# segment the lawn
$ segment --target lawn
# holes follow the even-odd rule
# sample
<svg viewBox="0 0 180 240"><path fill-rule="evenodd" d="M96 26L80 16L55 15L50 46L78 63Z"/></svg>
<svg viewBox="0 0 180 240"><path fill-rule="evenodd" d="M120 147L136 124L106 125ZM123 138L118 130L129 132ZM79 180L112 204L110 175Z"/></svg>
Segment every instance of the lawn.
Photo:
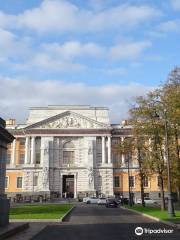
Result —
<svg viewBox="0 0 180 240"><path fill-rule="evenodd" d="M67 211L72 208L73 205L69 204L40 204L32 205L28 204L30 205L24 205L13 207L10 210L10 219L58 219L62 218Z"/></svg>
<svg viewBox="0 0 180 240"><path fill-rule="evenodd" d="M180 211L175 211L176 217L170 218L169 217L167 211L161 211L160 208L147 206L145 207L140 206L142 205L135 205L131 207L127 205L124 207L131 209L144 213L149 215L160 219L166 221L170 221L174 223L180 223Z"/></svg>

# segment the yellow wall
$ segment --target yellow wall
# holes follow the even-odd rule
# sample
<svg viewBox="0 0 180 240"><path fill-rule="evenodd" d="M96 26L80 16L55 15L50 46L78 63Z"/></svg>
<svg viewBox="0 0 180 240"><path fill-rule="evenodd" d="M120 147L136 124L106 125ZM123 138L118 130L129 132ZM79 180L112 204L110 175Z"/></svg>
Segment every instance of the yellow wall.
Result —
<svg viewBox="0 0 180 240"><path fill-rule="evenodd" d="M122 173L115 173L114 176L119 176L120 180L120 188L114 187L114 192L128 192L128 174L124 172L125 173L120 172ZM155 192L159 192L160 190L160 189L157 185L157 175L155 174L151 176L149 176L149 185L148 187L144 187L144 192L151 192L151 191ZM133 171L130 171L130 176L135 176L135 185L134 189L133 187L131 188L132 192L140 192L140 179L138 173Z"/></svg>
<svg viewBox="0 0 180 240"><path fill-rule="evenodd" d="M15 172L8 172L7 170L6 175L8 178L9 176L9 180L8 189L7 187L6 192L22 192L23 190L21 188L17 188L17 177L23 177L23 173L21 171Z"/></svg>

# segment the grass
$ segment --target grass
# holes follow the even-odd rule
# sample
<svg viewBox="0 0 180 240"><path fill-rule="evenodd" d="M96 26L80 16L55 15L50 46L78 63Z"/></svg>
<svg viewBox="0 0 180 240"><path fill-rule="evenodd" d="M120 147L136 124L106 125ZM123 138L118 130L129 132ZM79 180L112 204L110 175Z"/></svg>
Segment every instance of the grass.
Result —
<svg viewBox="0 0 180 240"><path fill-rule="evenodd" d="M175 211L175 213L176 217L171 218L168 216L168 212L166 211L161 211L160 208L155 207L151 206L142 207L141 205L135 205L131 207L127 205L125 207L129 209L132 209L146 214L160 219L161 220L166 221L170 221L174 223L180 223L180 211Z"/></svg>
<svg viewBox="0 0 180 240"><path fill-rule="evenodd" d="M35 205L24 205L13 207L10 210L10 219L59 219L63 217L64 215L73 205L69 204L39 204Z"/></svg>

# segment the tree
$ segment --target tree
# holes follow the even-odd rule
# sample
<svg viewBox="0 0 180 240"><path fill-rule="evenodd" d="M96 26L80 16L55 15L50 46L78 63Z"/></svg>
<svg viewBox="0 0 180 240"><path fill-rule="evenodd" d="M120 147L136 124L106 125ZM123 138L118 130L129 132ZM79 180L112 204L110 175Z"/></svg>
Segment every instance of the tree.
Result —
<svg viewBox="0 0 180 240"><path fill-rule="evenodd" d="M141 139L143 137L144 141L145 141L144 145L143 158L141 162L143 163L143 171L149 171L149 174L154 174L154 173L158 174L160 179L161 203L161 209L163 210L165 209L164 188L164 175L166 167L165 163L164 146L164 132L163 128L164 128L163 122L158 116L158 112L161 111L162 106L159 103L159 91L150 92L146 97L138 97L136 101L136 106L130 110L130 121L133 128L133 132L137 139Z"/></svg>

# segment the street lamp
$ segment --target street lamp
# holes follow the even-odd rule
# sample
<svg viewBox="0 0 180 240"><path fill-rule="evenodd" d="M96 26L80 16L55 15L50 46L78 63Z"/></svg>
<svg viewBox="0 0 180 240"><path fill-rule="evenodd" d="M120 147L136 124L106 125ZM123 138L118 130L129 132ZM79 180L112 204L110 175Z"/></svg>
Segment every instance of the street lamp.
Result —
<svg viewBox="0 0 180 240"><path fill-rule="evenodd" d="M128 155L126 159L127 166L128 170L128 187L129 201L129 205L132 206L132 199L131 192L130 177L130 170L129 165L130 155L128 152L127 156Z"/></svg>
<svg viewBox="0 0 180 240"><path fill-rule="evenodd" d="M165 121L164 125L165 133L165 153L167 164L168 181L168 213L170 217L174 217L175 215L174 207L173 204L172 189L172 185L171 168L169 156L169 147L168 130L168 124L166 114L166 110L164 111Z"/></svg>
<svg viewBox="0 0 180 240"><path fill-rule="evenodd" d="M158 103L162 104L163 108L164 122L164 130L165 146L164 144L165 152L165 156L167 163L167 168L168 186L168 211L169 217L174 217L175 215L174 207L173 203L172 190L172 184L171 167L169 155L169 146L168 129L168 125L167 114L166 116L167 111L164 107L162 103L163 102L158 101ZM160 118L160 116L156 113L155 112L155 117L158 118Z"/></svg>

